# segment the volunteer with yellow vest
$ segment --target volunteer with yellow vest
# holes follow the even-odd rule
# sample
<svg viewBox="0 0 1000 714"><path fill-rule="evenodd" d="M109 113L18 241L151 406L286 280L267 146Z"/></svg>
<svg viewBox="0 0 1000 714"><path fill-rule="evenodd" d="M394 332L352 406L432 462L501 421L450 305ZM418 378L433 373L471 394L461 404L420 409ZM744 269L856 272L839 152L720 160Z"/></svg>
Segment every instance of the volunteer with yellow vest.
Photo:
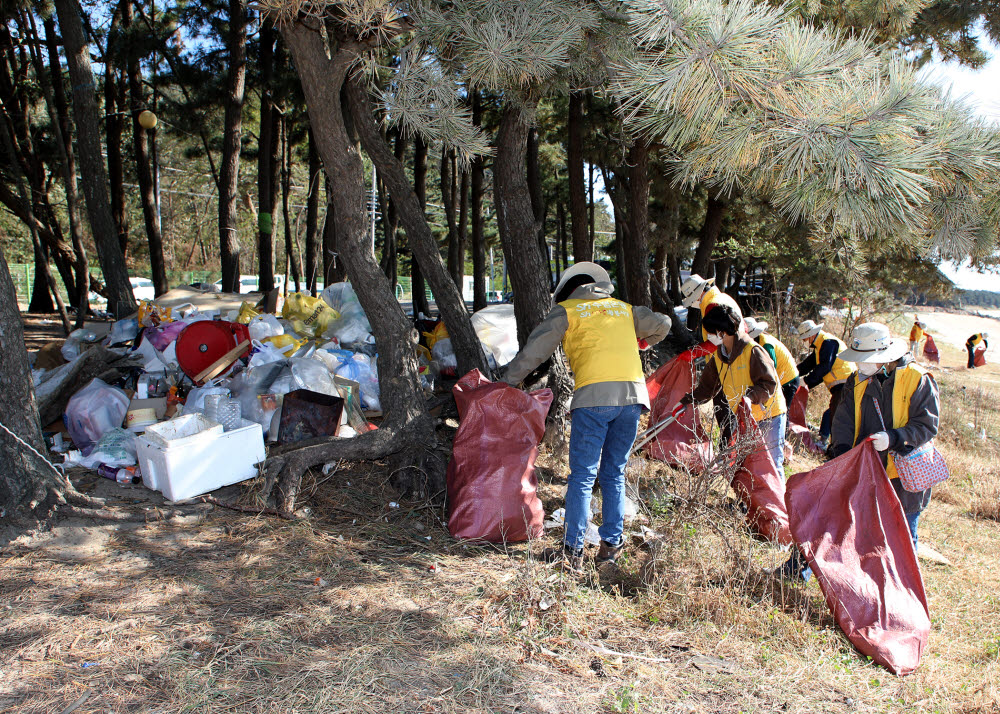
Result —
<svg viewBox="0 0 1000 714"><path fill-rule="evenodd" d="M855 372L855 367L838 356L845 348L844 344L836 337L822 330L823 324L818 324L811 320L805 320L797 326L798 337L811 349L811 354L796 366L807 387L812 390L822 382L828 387L831 397L829 406L822 416L820 431L820 444L826 449L830 435L833 416L840 401L844 383Z"/></svg>
<svg viewBox="0 0 1000 714"><path fill-rule="evenodd" d="M834 455L839 456L869 437L878 452L905 513L915 549L917 545L917 523L921 512L929 504L931 489L912 493L903 488L896 472L894 454L907 454L931 440L937 435L939 425L940 399L936 382L928 372L913 361L904 340L891 337L888 327L879 323L866 323L854 328L850 348L841 353L841 358L858 364L858 372L850 377L844 387L844 394L834 418L832 437Z"/></svg>
<svg viewBox="0 0 1000 714"><path fill-rule="evenodd" d="M919 355L919 347L924 335L926 324L922 322L917 318L911 328L909 339L909 350L916 359Z"/></svg>
<svg viewBox="0 0 1000 714"><path fill-rule="evenodd" d="M759 321L752 317L745 317L744 322L749 337L764 348L774 363L786 404L790 405L801 380L794 358L786 346L779 340L766 332L769 325L766 321Z"/></svg>
<svg viewBox="0 0 1000 714"><path fill-rule="evenodd" d="M988 341L989 333L985 331L972 335L967 341L966 346L968 353L968 362L967 369L976 369L975 361L976 353L980 344L982 344L982 351L988 350Z"/></svg>
<svg viewBox="0 0 1000 714"><path fill-rule="evenodd" d="M760 426L766 446L780 473L783 473L785 429L787 407L779 385L778 376L773 362L765 349L751 340L744 327L742 314L728 305L718 305L706 314L703 324L709 335L709 340L719 347L709 360L694 391L681 400L681 404L706 402L721 392L727 401L731 412L735 414L740 402L745 396L749 398L753 416Z"/></svg>
<svg viewBox="0 0 1000 714"><path fill-rule="evenodd" d="M682 284L680 290L683 306L690 308L698 307L703 321L710 310L717 305L727 305L740 313L740 309L732 297L720 290L714 283L714 278L705 279L696 274L691 274ZM703 341L708 339L708 333L703 325L702 330Z"/></svg>
<svg viewBox="0 0 1000 714"><path fill-rule="evenodd" d="M572 571L582 569L584 541L595 477L600 483L602 494L602 523L599 529L601 544L595 563L614 561L623 546L625 491L624 470L635 438L642 408L650 408L638 346L640 338L652 345L662 340L670 332L671 318L612 298L613 286L606 270L597 264L582 261L563 273L554 293L555 307L532 332L522 350L508 365L505 381L516 386L554 353L562 343L575 377L575 389L571 406L570 469L566 499L564 548L542 554L549 559L561 558Z"/></svg>

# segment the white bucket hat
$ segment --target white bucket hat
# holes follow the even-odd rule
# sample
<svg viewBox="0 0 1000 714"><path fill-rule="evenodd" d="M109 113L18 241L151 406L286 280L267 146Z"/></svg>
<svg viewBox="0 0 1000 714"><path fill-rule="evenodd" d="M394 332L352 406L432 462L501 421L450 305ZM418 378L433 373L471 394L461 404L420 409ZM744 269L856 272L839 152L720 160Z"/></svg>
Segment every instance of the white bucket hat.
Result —
<svg viewBox="0 0 1000 714"><path fill-rule="evenodd" d="M981 334L981 335L984 339L988 339L989 338L989 334L988 332L984 330Z"/></svg>
<svg viewBox="0 0 1000 714"><path fill-rule="evenodd" d="M811 320L805 320L799 324L796 331L800 339L808 339L817 335L825 324L821 323L818 324Z"/></svg>
<svg viewBox="0 0 1000 714"><path fill-rule="evenodd" d="M894 362L900 358L908 352L908 345L906 341L900 338L893 338L887 326L881 323L871 322L859 325L853 330L848 348L838 354L839 358L853 363L876 363L880 364Z"/></svg>
<svg viewBox="0 0 1000 714"><path fill-rule="evenodd" d="M694 307L706 289L715 283L714 278L705 279L696 274L692 274L681 284L680 291L683 305L687 307Z"/></svg>
<svg viewBox="0 0 1000 714"><path fill-rule="evenodd" d="M752 317L745 317L744 320L745 327L749 337L755 339L765 332L769 326L766 321L759 321Z"/></svg>
<svg viewBox="0 0 1000 714"><path fill-rule="evenodd" d="M569 280L581 274L591 276L595 283L610 283L611 279L609 274L604 268L597 264L592 262L583 261L576 263L571 267L564 271L552 295L558 295L559 293Z"/></svg>

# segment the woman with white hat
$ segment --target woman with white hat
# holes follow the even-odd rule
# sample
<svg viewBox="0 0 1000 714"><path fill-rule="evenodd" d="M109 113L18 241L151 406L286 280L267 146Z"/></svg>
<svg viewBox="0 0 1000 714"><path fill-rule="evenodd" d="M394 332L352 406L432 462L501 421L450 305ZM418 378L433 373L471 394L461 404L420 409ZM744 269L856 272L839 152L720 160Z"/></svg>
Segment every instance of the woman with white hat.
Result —
<svg viewBox="0 0 1000 714"><path fill-rule="evenodd" d="M934 438L939 428L940 398L935 380L926 370L915 363L904 339L891 337L888 327L875 322L861 324L853 330L850 348L840 354L842 358L857 364L858 372L850 377L844 387L844 394L834 419L832 437L834 455L839 456L871 436L905 512L915 549L917 544L917 522L922 511L929 504L931 489L913 493L903 489L895 468L894 454L905 455Z"/></svg>
<svg viewBox="0 0 1000 714"><path fill-rule="evenodd" d="M682 284L680 290L683 306L693 308L697 306L701 313L702 321L711 309L718 305L728 305L739 313L740 309L732 297L720 290L714 283L714 278L705 279L696 274L691 274ZM702 331L703 342L708 340L708 333L703 326Z"/></svg>
<svg viewBox="0 0 1000 714"><path fill-rule="evenodd" d="M846 348L839 339L822 329L824 324L818 324L811 320L805 320L797 326L798 337L811 349L811 354L796 366L806 385L812 392L821 382L827 385L831 396L829 407L822 416L820 431L820 443L825 449L830 436L832 420L840 400L843 386L856 368L838 356Z"/></svg>
<svg viewBox="0 0 1000 714"><path fill-rule="evenodd" d="M772 335L765 333L769 326L766 321L758 320L752 317L745 317L744 322L748 336L763 347L774 363L781 385L782 392L787 405L791 405L792 400L801 380L795 361L789 349L779 340Z"/></svg>
<svg viewBox="0 0 1000 714"><path fill-rule="evenodd" d="M589 517L591 495L595 480L599 480L602 493L602 525L598 528L601 542L595 563L614 561L624 545L625 469L643 408L650 408L637 339L642 339L651 345L666 337L672 324L669 317L611 298L614 289L606 269L592 262L579 262L564 272L554 292L555 306L530 335L526 344L508 366L504 381L517 385L562 345L574 372L575 386L571 408L570 469L566 499L564 540L562 549L547 549L542 556L549 560L561 560L568 569L579 572L583 565L584 538Z"/></svg>
<svg viewBox="0 0 1000 714"><path fill-rule="evenodd" d="M976 369L975 359L976 357L976 352L980 350L985 352L988 348L988 341L989 333L985 331L972 335L967 341L966 346L968 353L968 369ZM981 343L983 348L978 348Z"/></svg>

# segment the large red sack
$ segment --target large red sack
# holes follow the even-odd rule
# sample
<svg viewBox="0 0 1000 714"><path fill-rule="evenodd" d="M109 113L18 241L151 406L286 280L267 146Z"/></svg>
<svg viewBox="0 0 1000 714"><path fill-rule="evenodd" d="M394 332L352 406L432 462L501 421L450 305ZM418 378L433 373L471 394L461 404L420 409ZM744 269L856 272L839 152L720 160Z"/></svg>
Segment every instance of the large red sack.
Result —
<svg viewBox="0 0 1000 714"><path fill-rule="evenodd" d="M762 538L783 545L791 542L788 515L785 504L785 482L766 447L761 431L751 412L749 401L744 397L737 411L731 446L734 459L740 462L731 483L734 490L747 508L746 521L751 531Z"/></svg>
<svg viewBox="0 0 1000 714"><path fill-rule="evenodd" d="M806 410L810 391L806 384L799 384L791 402L788 406L787 419L787 437L789 441L796 441L809 451L815 453L822 453L823 449L815 442L807 423Z"/></svg>
<svg viewBox="0 0 1000 714"><path fill-rule="evenodd" d="M554 397L550 388L527 393L501 382L492 383L476 369L461 378L452 390L460 416L460 425L453 442L453 450L447 471L449 515L449 531L453 537L498 543L522 541L543 535L544 510L537 494L537 480L534 467L538 446L545 432L545 418Z"/></svg>
<svg viewBox="0 0 1000 714"><path fill-rule="evenodd" d="M975 367L981 367L986 365L986 357L985 359L986 350L984 347L983 349L979 349L974 352L974 363Z"/></svg>
<svg viewBox="0 0 1000 714"><path fill-rule="evenodd" d="M655 439L647 444L645 449L648 456L672 465L696 469L702 468L712 459L712 446L710 438L700 419L697 409L688 408L671 424L658 434ZM650 393L651 411L649 426L653 425L670 416L682 397L693 390L696 383L696 373L693 363L697 347L672 359L647 378L647 389Z"/></svg>
<svg viewBox="0 0 1000 714"><path fill-rule="evenodd" d="M929 638L930 623L927 599L904 513L875 449L867 439L854 449L812 471L791 476L786 486L786 499L792 535L813 570L836 621L852 644L861 652L899 676L914 672Z"/></svg>
<svg viewBox="0 0 1000 714"><path fill-rule="evenodd" d="M940 356L933 338L930 334L925 334L925 341L923 351L924 357L929 361L935 363L940 363Z"/></svg>

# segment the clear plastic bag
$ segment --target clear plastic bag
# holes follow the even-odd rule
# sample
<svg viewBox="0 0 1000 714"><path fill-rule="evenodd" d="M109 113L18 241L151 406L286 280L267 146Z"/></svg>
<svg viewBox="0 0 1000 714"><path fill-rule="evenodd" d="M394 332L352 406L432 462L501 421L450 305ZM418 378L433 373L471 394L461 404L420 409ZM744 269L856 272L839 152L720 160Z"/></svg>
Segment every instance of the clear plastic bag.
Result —
<svg viewBox="0 0 1000 714"><path fill-rule="evenodd" d="M270 337L275 337L284 334L285 328L274 314L262 314L251 319L248 324L248 327L251 340L256 340L260 341Z"/></svg>
<svg viewBox="0 0 1000 714"><path fill-rule="evenodd" d="M321 294L322 299L336 311L340 317L329 325L324 334L328 338L335 338L342 344L371 341L371 325L351 284L346 282L332 284L325 288Z"/></svg>
<svg viewBox="0 0 1000 714"><path fill-rule="evenodd" d="M69 399L64 416L64 422L74 443L84 456L89 455L97 441L110 430L121 426L128 409L129 398L124 391L95 378Z"/></svg>
<svg viewBox="0 0 1000 714"><path fill-rule="evenodd" d="M471 321L477 335L485 350L492 354L498 366L503 366L509 363L518 352L517 326L513 305L506 304L490 305L472 315Z"/></svg>
<svg viewBox="0 0 1000 714"><path fill-rule="evenodd" d="M446 369L457 369L457 358L453 349L450 337L437 340L431 350L433 358L438 362L441 368Z"/></svg>
<svg viewBox="0 0 1000 714"><path fill-rule="evenodd" d="M129 466L137 463L136 435L128 430L121 428L113 428L105 433L94 445L89 454L84 456L79 451L72 451L66 454L65 461L67 465L77 465L92 469L101 464L111 467Z"/></svg>

